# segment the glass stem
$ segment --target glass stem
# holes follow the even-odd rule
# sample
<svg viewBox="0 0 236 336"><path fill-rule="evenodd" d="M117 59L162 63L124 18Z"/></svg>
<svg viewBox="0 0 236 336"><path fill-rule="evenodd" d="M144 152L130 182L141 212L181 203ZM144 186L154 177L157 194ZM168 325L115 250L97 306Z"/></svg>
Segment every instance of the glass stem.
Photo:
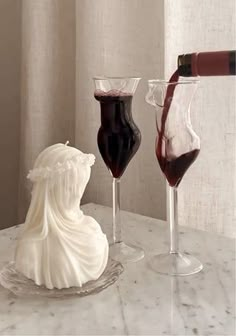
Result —
<svg viewBox="0 0 236 336"><path fill-rule="evenodd" d="M113 244L121 242L121 229L120 210L120 179L116 178L113 178Z"/></svg>
<svg viewBox="0 0 236 336"><path fill-rule="evenodd" d="M167 199L167 204L169 208L167 212L167 215L170 228L170 253L178 253L178 199L177 188L173 187L170 187L168 184L167 189L167 195L168 201Z"/></svg>

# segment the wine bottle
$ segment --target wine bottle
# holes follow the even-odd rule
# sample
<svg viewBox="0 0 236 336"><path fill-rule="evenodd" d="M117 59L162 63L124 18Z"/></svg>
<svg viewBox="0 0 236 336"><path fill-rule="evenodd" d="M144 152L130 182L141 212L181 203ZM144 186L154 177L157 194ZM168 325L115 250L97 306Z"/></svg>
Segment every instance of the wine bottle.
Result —
<svg viewBox="0 0 236 336"><path fill-rule="evenodd" d="M236 75L235 66L236 51L232 50L230 51L225 51L205 52L185 54L178 56L178 71L179 75L184 77L207 76L219 76Z"/></svg>

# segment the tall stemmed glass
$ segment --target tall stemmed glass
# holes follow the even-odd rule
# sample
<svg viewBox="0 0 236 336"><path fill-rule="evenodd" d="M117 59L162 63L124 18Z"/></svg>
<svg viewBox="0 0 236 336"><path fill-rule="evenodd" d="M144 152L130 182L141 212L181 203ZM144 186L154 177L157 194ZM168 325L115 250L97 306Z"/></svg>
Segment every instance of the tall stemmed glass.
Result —
<svg viewBox="0 0 236 336"><path fill-rule="evenodd" d="M167 211L167 216L170 228L170 248L169 253L162 254L152 257L150 264L151 268L159 273L174 275L189 275L199 272L203 267L200 261L191 255L179 252L178 235L178 215L177 211L178 203L177 193L178 187L186 171L198 156L200 149L200 139L193 129L190 120L190 105L194 94L197 88L198 81L190 79L179 80L176 73L170 81L156 80L148 80L149 90L146 96L146 101L156 108L156 124L157 128L156 149L156 155L161 169L167 180L167 194L168 198Z"/></svg>
<svg viewBox="0 0 236 336"><path fill-rule="evenodd" d="M128 164L139 148L141 141L141 134L138 128L135 124L132 115L132 99L141 78L105 77L94 77L95 87L95 91L94 95L96 100L100 102L101 114L101 125L98 133L97 140L100 153L113 178L113 240L110 246L110 256L114 259L121 262L132 262L137 261L143 258L144 254L142 249L132 245L128 245L122 241L121 232L120 209L120 179L124 172Z"/></svg>

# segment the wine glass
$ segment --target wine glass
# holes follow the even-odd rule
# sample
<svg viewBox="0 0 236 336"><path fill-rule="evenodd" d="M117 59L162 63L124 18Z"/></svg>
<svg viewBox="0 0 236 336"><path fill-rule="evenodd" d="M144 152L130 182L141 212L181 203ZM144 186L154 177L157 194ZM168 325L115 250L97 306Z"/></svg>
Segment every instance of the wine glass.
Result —
<svg viewBox="0 0 236 336"><path fill-rule="evenodd" d="M155 107L156 111L156 124L157 128L156 149L156 155L161 169L167 181L167 210L167 217L170 228L170 249L168 253L157 255L151 258L150 265L152 269L159 273L174 275L189 275L201 271L203 267L200 261L193 256L180 252L178 244L178 215L177 211L178 203L177 193L178 187L185 173L198 156L200 149L200 139L193 129L191 124L190 115L190 105L195 92L197 88L198 80L188 79L179 79L176 72L172 77L170 81L158 80L148 80L149 89L145 101Z"/></svg>
<svg viewBox="0 0 236 336"><path fill-rule="evenodd" d="M100 102L101 116L101 125L98 132L97 141L100 153L113 178L113 241L110 247L110 255L112 259L122 262L132 262L140 260L144 257L144 251L140 248L132 245L128 245L122 241L121 234L120 207L120 180L128 164L139 148L141 141L141 134L132 117L132 99L141 78L107 77L94 77L95 87L95 91L94 96L96 100Z"/></svg>

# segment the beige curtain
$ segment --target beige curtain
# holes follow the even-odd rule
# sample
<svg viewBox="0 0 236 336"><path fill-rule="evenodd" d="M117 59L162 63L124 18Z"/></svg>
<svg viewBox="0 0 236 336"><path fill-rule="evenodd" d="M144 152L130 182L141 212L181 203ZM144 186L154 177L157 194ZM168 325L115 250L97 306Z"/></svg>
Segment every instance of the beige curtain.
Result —
<svg viewBox="0 0 236 336"><path fill-rule="evenodd" d="M94 153L97 158L89 185L82 201L111 205L111 178L98 152L96 138L100 121L99 106L93 97L93 76L101 74L123 76L128 75L141 76L143 80L138 87L133 106L133 116L142 133L142 145L127 169L122 180L122 208L131 211L158 218L165 218L165 183L157 163L154 152L155 126L153 109L145 103L144 99L147 89L147 78L168 76L174 70L178 53L201 50L235 49L235 0L228 0L227 6L220 0L202 0L198 2L180 0L0 0L0 109L1 113L0 124L2 163L0 167L0 194L1 228L13 225L24 220L30 197L30 185L26 179L26 175L40 151L51 144L68 140L83 151ZM181 224L225 234L230 236L234 233L235 207L235 148L236 142L234 80L224 82L220 78L205 83L193 104L193 122L202 139L202 149L200 157L186 175L180 189L179 203Z"/></svg>
<svg viewBox="0 0 236 336"><path fill-rule="evenodd" d="M163 76L163 1L149 0L118 0L114 1L106 0L9 0L11 4L10 12L17 1L19 7L16 14L19 18L16 29L20 40L19 55L14 55L18 62L20 76L16 84L19 88L18 117L20 121L17 128L15 147L8 156L18 155L14 162L14 172L10 174L6 172L5 177L8 182L14 177L11 190L5 190L1 196L6 193L10 196L6 202L10 205L5 212L5 218L0 227L9 226L24 220L30 197L30 184L26 179L27 172L31 168L36 157L42 149L54 143L68 141L82 150L95 153L97 158L93 171L91 180L82 202L95 202L106 205L111 205L111 178L97 151L96 136L99 125L99 107L93 96L93 84L92 77L97 74L142 76L146 79L155 76ZM144 100L147 88L145 80L138 89L134 104L133 112L135 120L142 132L142 147L127 169L122 184L122 208L161 218L165 216L164 182L160 175L153 150L154 146L155 128L152 110L147 105ZM13 206L14 216L9 215Z"/></svg>
<svg viewBox="0 0 236 336"><path fill-rule="evenodd" d="M22 41L21 64L21 117L20 140L20 171L19 194L18 208L19 214L19 220L23 221L28 204L30 194L29 192L30 184L25 178L36 157L42 149L52 144L69 140L73 146L74 142L75 102L75 2L72 0L22 0Z"/></svg>

